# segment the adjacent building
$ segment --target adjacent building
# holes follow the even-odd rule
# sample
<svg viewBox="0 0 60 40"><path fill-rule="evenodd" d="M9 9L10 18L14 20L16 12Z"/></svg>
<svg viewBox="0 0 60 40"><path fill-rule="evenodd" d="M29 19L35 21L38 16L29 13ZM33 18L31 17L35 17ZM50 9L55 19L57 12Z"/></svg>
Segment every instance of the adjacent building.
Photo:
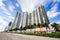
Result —
<svg viewBox="0 0 60 40"><path fill-rule="evenodd" d="M8 25L5 29L6 30L4 31L11 30L12 21L11 23L10 21Z"/></svg>

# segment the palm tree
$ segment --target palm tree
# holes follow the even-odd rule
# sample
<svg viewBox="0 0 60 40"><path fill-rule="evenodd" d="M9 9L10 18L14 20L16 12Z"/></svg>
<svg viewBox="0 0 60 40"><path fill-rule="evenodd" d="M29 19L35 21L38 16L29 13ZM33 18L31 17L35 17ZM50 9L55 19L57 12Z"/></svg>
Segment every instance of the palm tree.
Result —
<svg viewBox="0 0 60 40"><path fill-rule="evenodd" d="M36 23L34 23L34 27L36 27Z"/></svg>
<svg viewBox="0 0 60 40"><path fill-rule="evenodd" d="M34 25L31 25L31 28L35 28Z"/></svg>
<svg viewBox="0 0 60 40"><path fill-rule="evenodd" d="M25 30L27 29L27 26L26 26L22 29Z"/></svg>
<svg viewBox="0 0 60 40"><path fill-rule="evenodd" d="M47 32L49 30L47 30L49 27L47 23L45 23L41 25L43 26L41 27L46 27Z"/></svg>
<svg viewBox="0 0 60 40"><path fill-rule="evenodd" d="M27 29L29 29L29 26L27 26Z"/></svg>
<svg viewBox="0 0 60 40"><path fill-rule="evenodd" d="M15 31L19 30L19 28L15 27L17 28L12 29Z"/></svg>
<svg viewBox="0 0 60 40"><path fill-rule="evenodd" d="M27 29L32 29L33 27L33 25L29 25L28 27L27 25Z"/></svg>
<svg viewBox="0 0 60 40"><path fill-rule="evenodd" d="M22 29L22 25L20 28L20 31L22 31L23 27Z"/></svg>
<svg viewBox="0 0 60 40"><path fill-rule="evenodd" d="M42 24L38 23L38 27L42 26L40 25Z"/></svg>
<svg viewBox="0 0 60 40"><path fill-rule="evenodd" d="M55 31L58 31L58 28L59 24L55 23L51 24L51 26L55 28Z"/></svg>

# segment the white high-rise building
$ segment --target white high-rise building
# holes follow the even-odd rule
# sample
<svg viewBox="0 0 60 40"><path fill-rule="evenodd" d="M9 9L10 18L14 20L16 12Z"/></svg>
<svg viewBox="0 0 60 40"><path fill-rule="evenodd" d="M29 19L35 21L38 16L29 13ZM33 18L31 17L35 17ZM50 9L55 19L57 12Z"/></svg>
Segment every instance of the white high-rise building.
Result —
<svg viewBox="0 0 60 40"><path fill-rule="evenodd" d="M15 28L19 28L21 19L21 14L17 12L16 15L16 16L13 23L12 24L11 28L14 29Z"/></svg>

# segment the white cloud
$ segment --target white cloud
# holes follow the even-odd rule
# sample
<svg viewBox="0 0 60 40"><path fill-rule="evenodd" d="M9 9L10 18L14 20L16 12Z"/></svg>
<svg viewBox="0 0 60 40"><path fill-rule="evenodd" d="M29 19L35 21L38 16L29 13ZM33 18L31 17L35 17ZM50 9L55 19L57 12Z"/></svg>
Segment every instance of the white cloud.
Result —
<svg viewBox="0 0 60 40"><path fill-rule="evenodd" d="M8 4L8 8L4 7L7 6L2 2L7 0L0 0L0 9L2 9L5 14L10 15L12 14L9 12L13 12L14 8L15 8L11 2ZM10 11L8 11L9 8Z"/></svg>
<svg viewBox="0 0 60 40"><path fill-rule="evenodd" d="M13 16L9 16L10 19L14 20L14 17Z"/></svg>
<svg viewBox="0 0 60 40"><path fill-rule="evenodd" d="M5 27L7 24L7 22L1 18L0 19L0 23L2 23Z"/></svg>
<svg viewBox="0 0 60 40"><path fill-rule="evenodd" d="M6 6L4 6L0 7L1 10L2 8L3 12L4 13L7 15L11 15L11 13L4 7Z"/></svg>
<svg viewBox="0 0 60 40"><path fill-rule="evenodd" d="M0 0L0 7L5 5L3 3L2 1L3 0Z"/></svg>
<svg viewBox="0 0 60 40"><path fill-rule="evenodd" d="M2 13L2 15L0 15L0 31L3 31L8 24L9 21L12 21L14 18L13 16L11 16L11 12L10 11L13 11L14 6L12 4L11 5L9 5L9 7L10 9L9 10L5 7L5 4L3 3L3 0L0 0L0 14ZM5 15L3 15L4 14L8 15L5 17ZM4 0L5 2L6 0ZM11 10L9 11L9 10Z"/></svg>
<svg viewBox="0 0 60 40"><path fill-rule="evenodd" d="M4 31L5 27L2 25L0 25L0 32L3 31Z"/></svg>
<svg viewBox="0 0 60 40"><path fill-rule="evenodd" d="M60 20L57 20L56 23L60 24Z"/></svg>
<svg viewBox="0 0 60 40"><path fill-rule="evenodd" d="M9 11L5 8L5 3L4 5L3 0L0 0L0 11L2 8L2 12L3 12L8 15L11 15Z"/></svg>
<svg viewBox="0 0 60 40"><path fill-rule="evenodd" d="M7 25L9 23L5 20L4 19L1 15L0 18L0 31L4 31L4 30Z"/></svg>
<svg viewBox="0 0 60 40"><path fill-rule="evenodd" d="M55 2L60 2L60 0L52 0Z"/></svg>
<svg viewBox="0 0 60 40"><path fill-rule="evenodd" d="M60 14L60 12L54 12L48 11L47 14L49 19L53 18Z"/></svg>
<svg viewBox="0 0 60 40"><path fill-rule="evenodd" d="M49 24L51 24L55 23L60 24L60 20L55 20L57 21L53 21Z"/></svg>
<svg viewBox="0 0 60 40"><path fill-rule="evenodd" d="M55 12L56 12L58 4L56 3L50 10L50 11Z"/></svg>
<svg viewBox="0 0 60 40"><path fill-rule="evenodd" d="M32 12L34 8L40 6L40 5L44 5L46 8L48 5L49 4L52 2L53 2L51 6L53 6L55 3L60 1L60 0L18 0L18 4L19 3L21 7L23 12L28 11L28 12Z"/></svg>
<svg viewBox="0 0 60 40"><path fill-rule="evenodd" d="M15 7L11 4L11 5L8 6L10 11L13 12Z"/></svg>
<svg viewBox="0 0 60 40"><path fill-rule="evenodd" d="M50 18L53 18L60 14L60 12L57 12L57 2L47 13L47 14L50 20Z"/></svg>
<svg viewBox="0 0 60 40"><path fill-rule="evenodd" d="M16 6L19 7L19 5L20 4L16 3Z"/></svg>
<svg viewBox="0 0 60 40"><path fill-rule="evenodd" d="M21 7L23 12L28 11L28 12L32 12L34 8L40 5L44 5L46 0L18 0L18 4L19 3Z"/></svg>
<svg viewBox="0 0 60 40"><path fill-rule="evenodd" d="M3 19L6 18L1 16L0 17L0 23L2 23L5 27L7 25L7 21Z"/></svg>

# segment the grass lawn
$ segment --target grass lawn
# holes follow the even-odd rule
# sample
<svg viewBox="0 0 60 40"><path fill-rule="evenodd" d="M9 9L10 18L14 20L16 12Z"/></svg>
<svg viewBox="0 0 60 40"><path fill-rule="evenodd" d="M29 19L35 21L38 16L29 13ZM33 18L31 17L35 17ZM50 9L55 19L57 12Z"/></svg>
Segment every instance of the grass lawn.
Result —
<svg viewBox="0 0 60 40"><path fill-rule="evenodd" d="M41 34L39 33L35 34L37 33L33 33L21 32L14 32L20 34L31 35L40 36L51 37L56 38L60 38L60 33L52 32L53 33Z"/></svg>

